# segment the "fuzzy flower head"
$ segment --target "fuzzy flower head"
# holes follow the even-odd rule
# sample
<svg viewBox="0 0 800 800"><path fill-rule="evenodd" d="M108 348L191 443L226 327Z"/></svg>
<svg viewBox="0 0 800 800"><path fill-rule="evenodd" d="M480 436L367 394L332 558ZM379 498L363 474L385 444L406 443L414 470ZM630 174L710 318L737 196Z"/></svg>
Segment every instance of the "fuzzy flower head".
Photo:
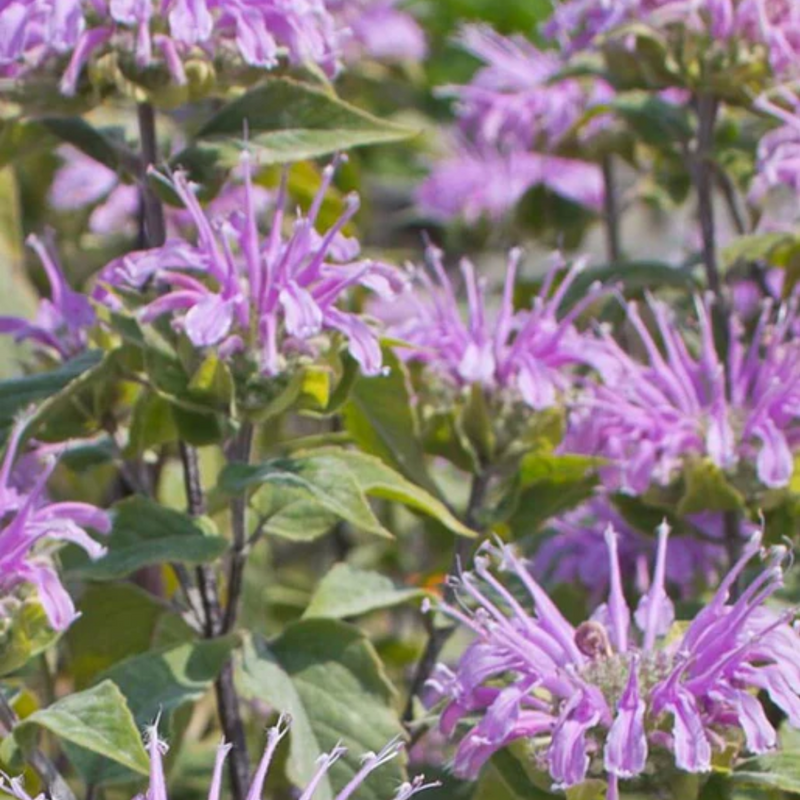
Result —
<svg viewBox="0 0 800 800"><path fill-rule="evenodd" d="M665 303L650 299L649 308L656 325L660 344L651 334L633 302L628 304L628 319L638 336L646 358L637 361L604 331L600 340L586 349L586 361L595 368L599 378L575 404L564 446L565 451L601 456L610 462L600 472L610 489L641 495L652 484L666 486L677 476L688 458L706 458L730 475L738 474L767 488L786 487L794 471L793 453L800 442L800 351L793 335L796 315L796 299L777 309L767 300L750 336L736 317L730 317L728 364L722 362L714 341L709 301L696 300L698 347L695 355ZM745 474L753 463L755 475Z"/></svg>
<svg viewBox="0 0 800 800"><path fill-rule="evenodd" d="M50 502L45 494L45 486L57 463L52 455L46 456L44 466L33 476L29 476L31 485L21 490L13 472L26 424L23 420L12 429L0 469L0 599L10 602L19 590L33 589L46 614L53 629L57 631L65 630L76 617L75 605L61 582L53 562L52 553L59 543L71 543L81 548L93 559L102 556L105 551L85 530L91 528L101 533L108 533L111 523L107 513L91 505L75 502Z"/></svg>
<svg viewBox="0 0 800 800"><path fill-rule="evenodd" d="M759 143L757 155L756 174L752 184L750 196L752 200L759 201L771 190L777 187L786 187L794 196L800 196L800 98L788 92L782 92L783 105L764 97L759 98L755 103L758 108L773 117L780 123L778 127L766 133Z"/></svg>
<svg viewBox="0 0 800 800"><path fill-rule="evenodd" d="M490 395L501 395L512 402L521 401L525 406L538 411L555 407L560 395L570 386L569 369L579 361L581 337L573 324L581 312L598 297L599 290L595 290L568 311L562 309L565 296L582 266L580 262L567 271L560 258L549 270L539 293L528 310L514 310L513 298L521 252L513 249L509 255L504 291L496 313L489 308L485 280L478 277L472 263L465 259L460 266L466 297L466 315L462 310L461 304L444 266L442 252L431 246L427 250L428 269L417 270L416 277L421 290L409 300L412 307L406 319L389 332L410 346L399 351L406 359L424 364L428 373L459 391L476 384ZM559 276L563 278L557 288L553 288Z"/></svg>
<svg viewBox="0 0 800 800"><path fill-rule="evenodd" d="M473 141L504 147L550 150L571 133L587 110L611 97L613 90L600 80L587 84L575 79L555 79L565 64L554 51L541 51L523 37L506 38L487 26L471 25L463 29L459 40L465 49L484 63L468 85L443 87L439 94L456 98L460 129ZM609 117L599 117L591 126L594 131L608 123Z"/></svg>
<svg viewBox="0 0 800 800"><path fill-rule="evenodd" d="M266 747L257 767L247 794L248 800L260 800L263 796L263 789L278 746L290 729L290 718L283 714L275 726L268 730ZM367 753L362 757L361 767L343 789L335 796L334 800L347 800L353 796L373 772L400 755L404 746L395 740L378 753ZM163 757L167 750L166 744L158 738L157 725L147 730L147 748L150 758L150 785L146 796L148 800L168 800L164 770ZM313 800L318 788L330 769L348 750L340 745L319 758L316 771L304 789L297 796L299 800ZM207 800L220 800L223 781L223 770L231 745L223 743L218 749ZM419 777L398 787L391 800L406 800L427 789L439 785L434 783L427 784ZM20 796L19 800L31 800Z"/></svg>
<svg viewBox="0 0 800 800"><path fill-rule="evenodd" d="M280 188L269 234L261 237L250 156L243 155L244 201L240 208L211 219L200 204L184 173L175 173L170 184L183 202L197 231L196 244L173 237L161 247L124 256L107 267L101 279L111 287L140 290L150 282L159 290L158 297L140 310L140 320L147 323L169 314L174 328L184 333L196 348L217 348L222 358L254 358L259 372L270 377L285 372L294 360L314 358L332 337L344 337L349 351L367 375L376 375L382 370L382 357L376 331L362 317L339 307L348 290L361 285L389 298L406 287L404 277L389 265L359 258L359 243L341 232L359 209L358 196L348 196L344 213L324 235L315 230L317 218L334 173L334 164L325 169L322 184L307 214L298 213L293 221L285 220L286 180Z"/></svg>
<svg viewBox="0 0 800 800"><path fill-rule="evenodd" d="M552 534L539 545L530 564L532 576L546 585L581 585L588 591L589 606L595 607L608 592L611 579L611 571L606 556L605 530L610 526L617 532L617 549L621 573L626 582L634 585L638 592L645 593L649 587L648 565L654 557L657 547L656 540L633 527L615 506L610 497L601 493L549 523ZM722 566L727 563L723 514L703 512L682 520L682 534L673 536L668 550L665 571L666 582L682 600L696 597L698 587L717 584ZM742 541L756 531L753 525L742 523Z"/></svg>
<svg viewBox="0 0 800 800"><path fill-rule="evenodd" d="M186 62L191 59L214 63L226 62L259 69L273 69L283 61L291 63L314 62L332 75L336 70L341 33L323 0L166 0L157 3L152 0L4 0L0 7L0 77L23 79L46 69L61 69L60 91L69 97L77 92L84 67L108 52L127 75L162 69L174 85L188 84Z"/></svg>
<svg viewBox="0 0 800 800"><path fill-rule="evenodd" d="M44 242L32 234L28 239L28 244L36 253L43 267L50 286L50 297L40 301L38 310L33 320L9 316L0 316L0 334L11 335L17 342L30 341L39 352L55 356L61 360L65 360L85 350L88 342L88 331L94 324L96 319L94 309L87 298L70 287L58 262Z"/></svg>
<svg viewBox="0 0 800 800"><path fill-rule="evenodd" d="M458 776L474 778L492 754L513 742L525 741L534 764L549 775L555 788L578 786L590 777L606 776L609 798L618 799L618 781L646 776L657 779L669 763L688 773L710 772L713 755L729 748L760 754L776 747L776 733L754 691L765 690L794 726L800 726L800 638L791 624L792 614L776 614L764 607L765 600L782 586L785 547L762 553L764 568L734 602L729 593L749 562L761 551L759 535L752 539L711 600L680 635L673 635L674 608L665 590L669 530L664 524L659 530L658 549L650 588L632 615L623 593L615 532L609 528L606 539L611 578L608 602L577 628L567 621L509 546L485 544L471 573L463 573L455 583L459 606L443 604L441 609L476 636L453 670L441 665L429 684L432 698L447 702L441 716L441 729L452 736L465 724L453 765Z"/></svg>
<svg viewBox="0 0 800 800"><path fill-rule="evenodd" d="M426 58L428 50L426 34L412 14L400 7L399 0L326 0L326 5L339 23L348 31L344 47L344 60L349 63L367 57L383 63L420 62Z"/></svg>

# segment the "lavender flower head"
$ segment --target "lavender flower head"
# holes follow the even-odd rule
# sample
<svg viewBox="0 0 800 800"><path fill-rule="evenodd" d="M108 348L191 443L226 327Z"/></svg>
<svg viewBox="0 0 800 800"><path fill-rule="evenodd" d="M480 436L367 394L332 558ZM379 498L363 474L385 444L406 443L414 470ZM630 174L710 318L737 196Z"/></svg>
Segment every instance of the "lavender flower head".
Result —
<svg viewBox="0 0 800 800"><path fill-rule="evenodd" d="M274 376L285 371L294 359L313 358L332 336L341 336L366 375L377 375L383 367L377 332L361 316L341 309L338 304L351 287L363 286L389 298L406 287L405 278L389 265L359 258L359 243L341 232L359 209L358 196L348 196L344 213L323 236L314 229L322 203L333 178L335 165L325 168L322 184L306 216L298 212L288 235L284 233L286 193L286 180L281 184L269 234L262 241L258 228L258 213L250 156L243 154L244 202L241 209L217 218L208 218L185 175L177 172L170 183L180 197L198 232L196 245L174 237L158 248L129 254L108 265L101 279L110 287L141 289L151 280L159 290L159 296L139 312L143 323L171 314L173 326L199 348L215 347L223 358L253 357L263 375Z"/></svg>
<svg viewBox="0 0 800 800"><path fill-rule="evenodd" d="M53 564L52 552L56 544L66 542L78 545L94 560L104 554L105 549L87 534L86 527L102 533L108 533L111 523L107 513L91 505L77 502L50 502L44 494L46 484L56 466L56 458L50 455L45 458L44 466L36 475L29 490L21 491L15 482L14 467L27 423L23 420L12 429L0 469L0 598L13 606L14 593L29 588L34 589L53 629L57 631L64 631L76 617L74 604L63 585ZM0 603L0 617L5 604Z"/></svg>
<svg viewBox="0 0 800 800"><path fill-rule="evenodd" d="M800 726L800 638L790 623L795 612L776 614L763 604L782 584L785 547L761 553L766 565L735 601L729 602L730 591L749 562L761 551L760 536L754 536L715 594L680 636L672 636L675 613L665 588L669 528L664 524L659 530L658 548L651 586L632 616L623 594L616 535L610 528L606 536L611 582L608 600L589 620L574 628L562 615L509 546L485 544L475 561L474 572L462 574L455 582L459 605L441 604L442 610L476 635L453 671L441 664L430 681L431 699L447 702L440 719L442 731L453 736L462 720L468 727L455 753L455 773L473 779L491 755L513 742L524 741L535 764L549 775L556 789L577 786L591 776L606 776L609 800L618 800L619 781L659 773L667 758L686 773L710 772L713 754L730 746L758 754L776 748L777 736L753 690L765 690L796 727ZM512 582L524 588L532 608L511 588ZM498 573L508 573L505 583Z"/></svg>
<svg viewBox="0 0 800 800"><path fill-rule="evenodd" d="M595 164L557 156L553 151L575 132L582 139L589 138L608 126L610 117L601 113L581 130L576 128L588 109L606 101L613 92L608 84L599 80L588 83L574 79L554 80L564 64L555 53L542 51L521 37L506 38L486 26L464 27L460 39L463 46L484 63L468 85L442 87L440 94L456 99L457 133L416 194L418 203L425 214L445 220L462 215L468 223L485 216L496 220L511 210L528 190L539 184L573 201L598 211L603 205L603 182L600 168Z"/></svg>
<svg viewBox="0 0 800 800"><path fill-rule="evenodd" d="M775 117L781 124L766 134L759 143L757 155L757 170L751 189L750 198L755 201L759 201L771 190L777 187L787 187L794 195L800 195L800 98L787 93L784 97L790 104L789 110L764 97L756 101L756 106L761 110Z"/></svg>
<svg viewBox="0 0 800 800"><path fill-rule="evenodd" d="M389 330L391 334L407 343L410 347L399 349L400 356L425 364L429 372L459 390L477 383L489 393L500 394L513 401L519 400L536 411L556 406L560 395L570 386L568 369L580 361L581 337L573 322L598 296L599 290L593 290L567 313L560 313L566 293L583 265L579 263L567 272L557 289L553 290L557 276L565 270L560 259L550 269L539 293L528 310L516 311L513 305L513 294L522 251L511 250L502 299L496 314L490 314L485 293L485 281L477 277L475 268L467 259L460 262L467 303L467 314L465 319L451 281L444 268L441 251L431 246L426 250L430 271L421 269L416 272L417 281L424 291L414 294L410 301L412 307L406 320Z"/></svg>
<svg viewBox="0 0 800 800"><path fill-rule="evenodd" d="M89 300L83 295L73 290L66 281L62 269L44 242L32 234L27 240L28 244L36 253L44 269L51 288L50 298L41 300L35 318L31 320L10 316L0 316L0 334L12 335L16 342L30 341L40 350L65 360L87 349L88 331L96 321L95 312Z"/></svg>
<svg viewBox="0 0 800 800"><path fill-rule="evenodd" d="M696 301L700 351L694 356L665 304L651 299L648 306L655 320L661 345L651 335L633 302L628 304L628 318L640 340L647 359L639 362L621 348L605 331L598 342L586 348L586 361L596 369L600 383L589 387L575 404L564 445L564 451L601 456L610 461L600 472L609 489L641 495L653 483L667 486L677 475L688 458L707 458L729 474L755 463L755 479L766 488L786 487L794 471L793 452L800 442L797 408L800 401L800 351L792 333L796 316L796 299L777 309L767 300L750 336L736 317L730 317L728 364L722 362L715 345L708 301Z"/></svg>
<svg viewBox="0 0 800 800"><path fill-rule="evenodd" d="M277 748L290 729L289 716L282 715L275 726L268 730L266 747L253 777L247 796L251 800L262 799L264 785ZM167 745L158 738L157 722L147 733L147 747L150 758L150 784L146 796L149 800L168 800L163 760ZM333 800L348 800L374 771L398 756L402 750L402 743L391 742L378 753L368 753L363 756L361 767L350 781L336 796ZM346 748L339 746L319 758L316 772L298 796L298 800L311 800L331 767L347 752ZM218 748L207 800L220 800L222 789L223 770L231 745L224 743ZM438 784L426 784L420 777L399 786L392 800L407 800L419 793ZM20 800L31 800L25 795L14 794ZM0 790L4 788L0 782Z"/></svg>
<svg viewBox="0 0 800 800"><path fill-rule="evenodd" d="M186 59L233 60L249 67L273 69L284 59L292 63L314 62L331 74L336 71L340 32L322 0L287 2L283 0L165 0L161 3L145 0L5 0L0 7L0 76L22 78L54 63L67 62L60 81L61 92L68 96L76 93L83 68L106 51L130 60L140 70L163 67L176 85L185 85L188 79L184 66Z"/></svg>

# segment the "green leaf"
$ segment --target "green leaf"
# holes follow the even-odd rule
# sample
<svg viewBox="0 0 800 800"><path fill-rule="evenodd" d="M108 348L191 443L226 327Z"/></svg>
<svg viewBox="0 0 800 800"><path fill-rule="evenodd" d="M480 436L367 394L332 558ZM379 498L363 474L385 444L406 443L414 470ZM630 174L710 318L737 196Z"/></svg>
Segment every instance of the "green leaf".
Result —
<svg viewBox="0 0 800 800"><path fill-rule="evenodd" d="M232 168L239 163L242 151L247 150L255 153L260 164L277 164L316 158L355 147L400 141L413 136L415 132L375 117L336 98L333 94L316 87L287 78L279 77L266 79L258 86L220 109L199 131L192 146L175 157L172 164L207 169L210 165Z"/></svg>
<svg viewBox="0 0 800 800"><path fill-rule="evenodd" d="M358 376L351 390L350 398L342 410L345 426L361 450L379 457L399 471L409 479L436 496L438 490L428 473L423 449L414 415L405 367L391 350L384 348L384 362L388 368L388 374L375 377Z"/></svg>
<svg viewBox="0 0 800 800"><path fill-rule="evenodd" d="M223 469L219 481L220 490L229 494L240 494L252 487L268 484L303 492L307 500L312 501L338 518L348 522L358 529L372 534L392 538L392 534L386 530L375 515L365 495L352 474L339 468L340 464L333 459L316 455L308 458L277 459L258 465L230 464Z"/></svg>
<svg viewBox="0 0 800 800"><path fill-rule="evenodd" d="M25 718L14 730L14 734L23 747L31 741L37 727L46 729L60 739L102 756L145 776L149 770L149 760L143 746L138 729L124 697L118 688L110 681L105 681L92 688L66 696L52 705Z"/></svg>
<svg viewBox="0 0 800 800"><path fill-rule="evenodd" d="M174 645L192 640L196 634L177 612L145 591L130 583L89 585L77 606L81 614L64 636L69 654L71 676L80 690L95 682L102 673L120 662L150 650Z"/></svg>
<svg viewBox="0 0 800 800"><path fill-rule="evenodd" d="M618 94L604 106L621 116L631 127L639 139L646 144L656 147L663 147L665 143L672 144L689 141L694 134L694 130L689 111L687 106L670 103L649 92L633 91Z"/></svg>
<svg viewBox="0 0 800 800"><path fill-rule="evenodd" d="M531 780L528 771L508 748L495 754L483 771L472 800L550 800L556 796L535 785Z"/></svg>
<svg viewBox="0 0 800 800"><path fill-rule="evenodd" d="M289 778L300 786L306 785L314 773L319 756L341 743L348 748L347 754L333 766L315 795L315 800L331 800L358 771L362 754L369 751L378 752L391 740L404 732L393 708L395 694L369 641L355 628L334 620L304 620L290 625L278 639L270 643L256 637L245 645L240 684L244 692L292 715L291 747L288 764ZM398 758L376 772L358 793L363 800L386 800L404 779L404 771Z"/></svg>
<svg viewBox="0 0 800 800"><path fill-rule="evenodd" d="M16 415L33 404L49 398L65 389L69 384L79 378L87 371L97 366L103 359L103 351L93 350L84 353L68 361L51 371L0 382L0 426L6 429L12 425Z"/></svg>
<svg viewBox="0 0 800 800"><path fill-rule="evenodd" d="M98 561L86 563L74 570L79 576L96 580L110 580L126 576L143 567L172 561L196 565L215 560L227 550L227 540L217 532L216 526L207 518L193 518L186 514L163 507L145 497L137 496L125 500L115 506L112 530L107 543L109 552Z"/></svg>
<svg viewBox="0 0 800 800"><path fill-rule="evenodd" d="M266 520L263 529L265 534L296 541L312 541L326 534L339 521L339 517L324 506L305 489L266 483L258 491L251 500L251 505L260 516Z"/></svg>
<svg viewBox="0 0 800 800"><path fill-rule="evenodd" d="M678 516L685 516L706 511L737 511L744 508L744 499L737 489L729 483L723 471L708 459L692 459L686 464L683 475L685 488L677 509Z"/></svg>
<svg viewBox="0 0 800 800"><path fill-rule="evenodd" d="M740 764L731 776L734 783L774 789L787 792L800 793L800 752L778 752L749 759Z"/></svg>
<svg viewBox="0 0 800 800"><path fill-rule="evenodd" d="M19 608L14 610L7 619L0 620L0 676L8 675L25 665L28 661L44 651L57 640L59 635L52 628L42 606L34 600L26 600Z"/></svg>
<svg viewBox="0 0 800 800"><path fill-rule="evenodd" d="M139 397L134 405L129 435L129 439L125 454L129 457L142 454L149 449L178 440L178 432L172 412L172 406L166 399L154 392L144 391Z"/></svg>
<svg viewBox="0 0 800 800"><path fill-rule="evenodd" d="M516 535L523 535L535 531L553 516L575 507L591 495L598 482L595 470L597 460L589 457L569 455L564 456L547 453L531 453L522 460L519 473L518 497L509 522Z"/></svg>
<svg viewBox="0 0 800 800"><path fill-rule="evenodd" d="M452 532L461 535L472 537L476 534L462 523L439 498L404 477L378 458L355 450L347 450L342 448L324 447L313 452L337 461L341 469L345 469L355 476L356 480L362 491L370 497L401 503L409 508L434 518Z"/></svg>
<svg viewBox="0 0 800 800"><path fill-rule="evenodd" d="M402 589L397 587L391 579L377 572L361 570L343 562L335 565L321 581L303 615L304 618L336 618L341 619L358 616L374 611L391 607L424 597L426 592L418 589Z"/></svg>

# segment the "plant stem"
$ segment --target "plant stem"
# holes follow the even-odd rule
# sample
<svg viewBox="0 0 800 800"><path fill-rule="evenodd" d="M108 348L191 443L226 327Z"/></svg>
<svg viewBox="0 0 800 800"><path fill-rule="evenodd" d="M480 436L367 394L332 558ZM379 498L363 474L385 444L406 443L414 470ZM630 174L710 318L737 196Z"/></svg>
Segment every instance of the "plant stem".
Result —
<svg viewBox="0 0 800 800"><path fill-rule="evenodd" d="M402 720L409 724L413 719L414 701L420 695L436 664L443 649L455 630L453 625L437 628L430 624L429 629L429 637L413 678ZM473 476L468 504L464 519L465 525L474 530L478 530L481 511L485 502L491 474L486 470L481 470ZM472 548L472 540L458 536L451 564L444 586L443 598L446 603L451 603L456 595L453 580L458 575Z"/></svg>
<svg viewBox="0 0 800 800"><path fill-rule="evenodd" d="M228 659L215 683L219 717L225 738L233 746L229 763L229 773L233 800L245 800L249 783L250 768L243 722L240 714L239 701L234 682L233 661ZM165 242L166 232L163 207L160 200L148 182L147 171L158 162L158 147L154 108L148 102L137 106L142 156L141 191L146 244L150 247L157 247ZM211 639L224 633L217 581L213 567L204 566L197 569L197 577L203 609L205 637ZM182 441L179 445L186 490L188 512L195 517L203 515L206 509L197 451Z"/></svg>
<svg viewBox="0 0 800 800"><path fill-rule="evenodd" d="M49 758L38 748L33 748L25 753L26 759L47 787L48 793L52 800L76 800L75 795L66 781ZM2 692L0 692L0 725L10 735L19 720L15 712Z"/></svg>
<svg viewBox="0 0 800 800"><path fill-rule="evenodd" d="M602 170L604 186L604 220L606 235L607 261L613 264L619 263L622 257L620 226L620 213L615 176L615 169L612 155L605 155L602 162Z"/></svg>
<svg viewBox="0 0 800 800"><path fill-rule="evenodd" d="M243 493L232 500L231 509L233 544L228 584L228 600L221 632L226 635L234 629L238 615L242 591L248 544L247 525L247 495ZM249 463L253 440L253 427L251 423L244 422L231 448L230 460L236 462L245 464Z"/></svg>
<svg viewBox="0 0 800 800"><path fill-rule="evenodd" d="M148 247L157 247L163 244L166 238L166 229L163 206L158 196L149 184L148 175L148 170L156 165L158 161L158 147L155 118L155 111L151 103L140 103L137 108L140 137L140 143L142 151L142 168L140 176L142 203L142 213L145 229L145 242Z"/></svg>

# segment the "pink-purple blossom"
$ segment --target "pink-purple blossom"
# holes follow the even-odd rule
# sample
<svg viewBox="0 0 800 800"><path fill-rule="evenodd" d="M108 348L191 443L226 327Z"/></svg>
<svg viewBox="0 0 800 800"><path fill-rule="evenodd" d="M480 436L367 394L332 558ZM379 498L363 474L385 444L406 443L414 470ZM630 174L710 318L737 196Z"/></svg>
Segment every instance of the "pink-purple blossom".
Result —
<svg viewBox="0 0 800 800"><path fill-rule="evenodd" d="M107 534L111 525L108 513L89 504L77 502L51 502L45 495L46 484L56 466L56 458L51 454L45 455L43 464L30 479L32 484L22 490L15 480L14 469L27 424L24 419L12 429L0 469L0 507L2 514L0 521L0 594L9 598L15 592L29 587L34 590L54 630L64 631L76 617L75 607L58 574L52 556L54 548L61 543L71 543L81 548L94 560L103 555L105 549L87 533L87 528Z"/></svg>
<svg viewBox="0 0 800 800"><path fill-rule="evenodd" d="M796 195L800 195L800 99L792 95L787 95L790 104L788 109L763 97L756 101L757 107L776 118L781 124L763 136L758 146L756 172L751 188L750 196L752 200L759 201L771 190L777 187L786 187Z"/></svg>
<svg viewBox="0 0 800 800"><path fill-rule="evenodd" d="M28 239L28 244L36 253L43 267L50 286L50 297L41 300L36 314L33 320L10 316L0 316L0 334L10 335L17 341L30 341L39 349L65 360L81 352L86 348L88 331L95 322L95 312L88 298L70 287L57 260L46 243L32 234Z"/></svg>
<svg viewBox="0 0 800 800"><path fill-rule="evenodd" d="M290 227L285 217L286 181L281 184L269 233L262 238L249 154L243 155L244 193L242 207L219 217L210 216L200 205L193 188L183 173L177 172L169 183L181 199L197 231L196 243L171 237L162 247L128 254L109 265L101 276L101 284L139 289L152 280L160 294L140 311L140 319L146 323L167 315L197 348L215 347L222 356L252 358L263 375L272 376L285 371L290 361L315 357L325 343L335 336L341 336L366 375L377 375L383 367L377 328L362 316L344 309L340 303L351 288L362 286L389 298L406 287L405 277L391 265L360 258L360 243L341 232L360 208L357 195L349 195L343 215L323 234L316 231L317 218L334 173L333 164L325 169L322 184L307 214L298 213Z"/></svg>
<svg viewBox="0 0 800 800"><path fill-rule="evenodd" d="M22 77L54 62L65 63L60 84L63 95L75 95L83 69L91 60L107 50L129 55L140 69L163 66L176 84L188 83L183 61L192 56L237 60L250 67L273 69L284 59L292 63L314 62L331 74L336 71L342 33L322 0L291 2L284 0L165 0L161 3L144 0L12 0L3 4L0 51L0 76Z"/></svg>
<svg viewBox="0 0 800 800"><path fill-rule="evenodd" d="M554 787L564 789L582 784L587 778L604 776L608 781L608 797L618 800L619 782L642 775L654 754L671 754L677 769L692 773L710 772L713 756L731 745L759 755L776 747L777 735L754 691L764 690L795 727L800 726L800 638L791 624L795 612L775 613L763 604L782 584L786 548L761 549L760 534L753 537L712 598L680 634L673 626L676 611L665 590L669 528L659 528L657 553L650 586L633 614L623 594L616 535L611 528L605 533L611 582L607 601L590 619L576 627L569 623L509 546L484 544L472 570L453 580L458 602L440 604L441 610L475 635L453 670L441 664L429 682L430 702L445 701L439 724L446 734L460 737L453 768L458 775L474 779L491 755L515 741L525 741L534 766L549 774ZM760 552L765 564L735 601L730 591L748 565Z"/></svg>
<svg viewBox="0 0 800 800"><path fill-rule="evenodd" d="M517 249L510 252L504 288L497 310L493 313L487 297L485 280L478 277L474 265L465 259L460 263L466 302L466 315L444 266L442 252L432 246L427 249L428 268L415 271L419 290L411 296L405 319L390 329L389 333L407 344L399 352L402 357L425 364L429 372L453 387L462 388L476 384L511 401L519 400L536 410L554 407L570 384L569 369L581 361L582 337L573 324L581 312L597 298L599 290L594 289L579 303L566 312L562 307L565 295L581 268L580 263L568 270L559 258L550 269L540 291L528 309L515 310L513 295L521 254ZM562 279L555 289L557 277Z"/></svg>
<svg viewBox="0 0 800 800"><path fill-rule="evenodd" d="M696 301L698 352L686 342L691 336L680 333L672 312L664 302L651 300L648 305L658 333L658 342L646 326L635 303L628 303L628 319L641 344L643 359L632 357L606 332L585 349L586 362L595 368L598 378L574 404L564 446L565 451L601 456L609 461L600 471L608 488L634 494L643 493L651 484L668 485L679 473L688 458L707 458L728 474L753 464L756 479L766 488L786 487L794 471L794 452L800 441L800 352L794 337L796 300L779 307L766 300L751 336L735 316L729 317L729 344L726 362L720 357L714 339L709 302Z"/></svg>

